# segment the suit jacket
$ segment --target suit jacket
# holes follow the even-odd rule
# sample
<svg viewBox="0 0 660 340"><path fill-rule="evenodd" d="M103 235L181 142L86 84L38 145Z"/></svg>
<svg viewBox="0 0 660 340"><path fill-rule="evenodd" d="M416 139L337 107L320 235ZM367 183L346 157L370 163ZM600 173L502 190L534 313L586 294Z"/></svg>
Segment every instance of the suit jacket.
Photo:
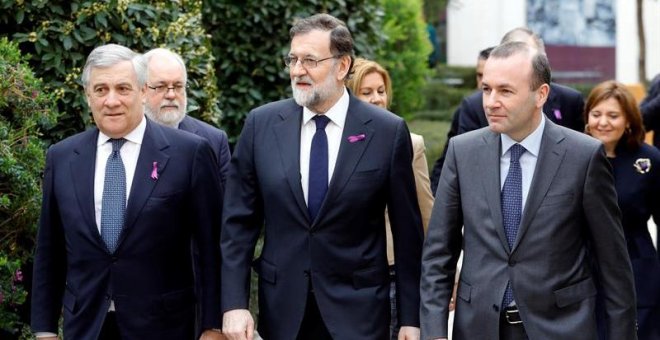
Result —
<svg viewBox="0 0 660 340"><path fill-rule="evenodd" d="M265 223L263 251L255 266L259 276L259 333L267 339L295 339L303 318L310 281L322 317L334 339L383 339L389 335L389 276L386 250L384 212L388 204L394 240L400 320L403 325L417 326L419 319L419 272L423 236L412 168L412 149L408 130L404 121L393 114L351 96L335 169L325 199L315 220L310 220L300 181L300 133L303 109L291 99L268 104L252 111L248 116L231 161L225 205L221 246L223 261L222 270L223 280L222 295L223 311L248 307L250 265L256 242ZM365 134L364 140L349 142L348 136Z"/></svg>
<svg viewBox="0 0 660 340"><path fill-rule="evenodd" d="M501 303L507 282L511 282L515 299L529 339L596 339L595 299L596 291L594 280L598 280L608 298L604 308L609 318L607 326L612 339L636 339L635 324L635 298L630 260L627 253L611 170L602 145L598 140L546 121L534 174L514 246L509 249L502 222L499 166L501 151L500 135L485 128L454 137L450 143L423 251L421 293L421 315L422 335L424 339L447 336L448 305L452 293L456 264L463 244L464 255L457 295L453 331L454 339L497 339ZM600 268L598 276L592 269L595 262Z"/></svg>
<svg viewBox="0 0 660 340"><path fill-rule="evenodd" d="M426 232L431 214L434 198L430 190L429 183L428 165L425 154L425 148L423 136L412 133L410 135L413 148L413 161L412 165L415 179L416 192L424 231ZM394 264L394 248L389 219L386 213L387 250L388 262L390 266Z"/></svg>
<svg viewBox="0 0 660 340"><path fill-rule="evenodd" d="M637 300L638 332L639 339L660 339L660 326L658 322L660 318L660 262L647 225L649 218L653 217L657 225L660 221L660 206L658 200L660 193L660 168L652 166L660 166L660 151L651 145L643 144L638 148L633 149L628 147L622 140L616 148L616 158L610 158L613 167L619 206L622 212L622 223L634 274ZM646 160L651 165L648 172L639 171L633 165Z"/></svg>
<svg viewBox="0 0 660 340"><path fill-rule="evenodd" d="M640 110L642 114L644 122L644 125L647 131L654 131L653 140L654 146L660 148L660 79L660 75L657 75L652 82L650 86L647 94L640 104Z"/></svg>
<svg viewBox="0 0 660 340"><path fill-rule="evenodd" d="M71 339L97 339L111 301L115 304L116 315L122 336L128 339L192 339L194 335L195 303L201 304L201 321L204 329L219 327L221 320L219 290L219 237L221 214L217 209L222 203L222 190L210 145L202 138L147 121L146 128L127 205L125 225L114 253L108 251L97 227L94 210L94 182L97 129L89 130L66 139L48 150L43 185L43 202L35 256L32 304L32 326L35 331L57 332L59 313L64 315L64 336ZM193 276L191 238L198 242L201 261ZM203 288L195 297L194 280L200 281ZM158 179L151 178L153 162L157 162Z"/></svg>
<svg viewBox="0 0 660 340"><path fill-rule="evenodd" d="M224 131L195 118L186 115L179 125L179 129L181 130L190 132L208 140L213 150L220 172L220 176L223 187L226 183L226 178L230 160L230 152L227 135Z"/></svg>

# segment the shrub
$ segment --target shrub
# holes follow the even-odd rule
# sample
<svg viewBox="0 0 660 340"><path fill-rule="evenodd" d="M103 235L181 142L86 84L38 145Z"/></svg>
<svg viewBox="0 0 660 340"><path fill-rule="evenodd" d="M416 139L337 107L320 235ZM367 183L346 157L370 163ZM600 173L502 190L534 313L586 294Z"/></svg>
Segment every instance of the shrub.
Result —
<svg viewBox="0 0 660 340"><path fill-rule="evenodd" d="M385 44L377 49L377 61L383 65L391 75L393 88L393 100L391 110L405 117L409 117L412 113L422 108L424 104L424 98L419 94L425 83L425 78L428 74L428 57L432 50L422 15L422 0L382 0L385 14L383 32L386 36Z"/></svg>
<svg viewBox="0 0 660 340"><path fill-rule="evenodd" d="M240 132L246 114L254 107L290 96L290 81L281 58L289 52L289 30L295 18L306 17L319 12L328 13L346 22L354 37L356 54L369 57L374 57L374 51L382 37L380 26L383 13L376 0L315 0L299 1L277 0L270 1L248 0L237 2L206 0L204 4L204 24L207 31L212 33L214 55L217 57L216 68L221 94L220 106L224 114L224 123L229 135L235 138Z"/></svg>
<svg viewBox="0 0 660 340"><path fill-rule="evenodd" d="M0 41L0 80L0 312L0 329L13 334L18 332L21 324L18 314L20 305L24 302L26 293L22 286L22 275L19 270L23 264L30 261L41 203L40 174L44 164L44 144L39 138L43 130L53 126L57 115L52 94L45 92L41 81L37 79L22 58L15 43L11 43L3 37Z"/></svg>
<svg viewBox="0 0 660 340"><path fill-rule="evenodd" d="M187 63L190 82L189 100L191 108L200 108L192 114L216 124L220 122L220 111L217 106L218 96L210 39L201 25L201 0L166 1L147 1L115 0L102 2L89 0L64 2L0 0L0 35L11 35L19 43L22 51L31 53L30 63L39 77L44 79L46 90L54 94L60 109L64 113L53 130L49 132L50 138L58 140L83 130L92 123L79 82L80 76L86 57L93 48L104 43L118 43L138 51L144 51L156 47L169 47L181 54Z"/></svg>

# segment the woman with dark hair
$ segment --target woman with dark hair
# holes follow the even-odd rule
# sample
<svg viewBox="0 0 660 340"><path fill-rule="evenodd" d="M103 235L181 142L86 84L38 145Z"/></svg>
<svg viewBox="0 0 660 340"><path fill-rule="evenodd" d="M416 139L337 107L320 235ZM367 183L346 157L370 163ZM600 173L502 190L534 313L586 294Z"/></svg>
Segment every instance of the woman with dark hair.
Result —
<svg viewBox="0 0 660 340"><path fill-rule="evenodd" d="M633 269L636 289L638 324L638 336L640 340L649 339L660 339L660 272L660 262L647 225L650 216L656 223L660 222L660 151L654 147L644 143L644 130L641 115L634 97L623 84L613 81L607 81L597 85L591 92L587 100L585 108L586 133L602 141L608 158L612 164L618 198L618 203L622 213L622 224Z"/></svg>

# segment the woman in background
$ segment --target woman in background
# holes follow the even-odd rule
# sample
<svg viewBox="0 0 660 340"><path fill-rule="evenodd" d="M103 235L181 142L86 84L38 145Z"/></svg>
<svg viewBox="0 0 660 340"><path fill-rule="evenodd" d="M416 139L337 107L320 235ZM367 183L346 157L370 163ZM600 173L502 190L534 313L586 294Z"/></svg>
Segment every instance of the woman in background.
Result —
<svg viewBox="0 0 660 340"><path fill-rule="evenodd" d="M392 100L392 89L390 76L386 70L376 62L357 57L353 66L353 73L346 84L350 91L360 99L385 109L389 107ZM411 133L411 139L414 153L412 162L416 185L417 195L424 231L427 229L434 200L430 188L430 183L423 136ZM386 212L387 240L387 247L388 261L390 266L391 284L390 296L391 302L391 338L396 340L399 328L396 311L396 291L392 237Z"/></svg>
<svg viewBox="0 0 660 340"><path fill-rule="evenodd" d="M637 301L638 335L639 340L660 339L660 264L657 251L653 244L647 224L651 216L658 225L660 221L660 151L654 147L644 143L644 130L641 115L634 97L623 84L613 81L607 81L597 85L591 92L586 102L585 111L586 133L600 140L604 145L607 156L613 168L618 199L618 203L622 213L622 223L634 274Z"/></svg>

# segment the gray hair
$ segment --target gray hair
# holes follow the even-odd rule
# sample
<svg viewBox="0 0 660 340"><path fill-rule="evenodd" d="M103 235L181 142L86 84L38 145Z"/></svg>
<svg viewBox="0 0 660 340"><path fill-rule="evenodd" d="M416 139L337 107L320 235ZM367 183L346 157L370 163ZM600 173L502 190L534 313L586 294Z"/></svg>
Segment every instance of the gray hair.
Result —
<svg viewBox="0 0 660 340"><path fill-rule="evenodd" d="M147 65L145 59L141 54L137 53L126 47L116 44L106 44L95 48L88 56L82 73L81 80L84 88L86 89L89 84L90 76L92 69L97 68L105 68L110 67L125 61L130 61L136 74L138 87L143 87L146 82L147 76Z"/></svg>
<svg viewBox="0 0 660 340"><path fill-rule="evenodd" d="M292 39L297 35L308 33L314 30L326 31L330 31L330 52L337 57L346 55L350 57L349 71L346 77L350 74L354 60L353 39L349 30L344 22L328 14L323 13L317 14L310 17L295 20L293 25L290 30L290 38Z"/></svg>
<svg viewBox="0 0 660 340"><path fill-rule="evenodd" d="M187 82L187 71L185 63L182 57L177 53L165 48L157 48L150 50L143 55L147 63L148 64L152 57L157 56L169 57L172 58L182 67L184 75L184 82Z"/></svg>
<svg viewBox="0 0 660 340"><path fill-rule="evenodd" d="M544 43L540 36L528 28L526 27L519 27L511 30L504 35L500 43L501 44L517 41L524 42L528 42L530 38L534 45L533 47L539 50L539 53L546 54L545 47Z"/></svg>
<svg viewBox="0 0 660 340"><path fill-rule="evenodd" d="M550 84L551 80L551 70L549 62L545 54L523 42L517 41L513 41L504 43L496 47L490 54L489 59L505 59L517 54L524 54L531 57L532 74L531 79L531 90L535 90L544 84Z"/></svg>

